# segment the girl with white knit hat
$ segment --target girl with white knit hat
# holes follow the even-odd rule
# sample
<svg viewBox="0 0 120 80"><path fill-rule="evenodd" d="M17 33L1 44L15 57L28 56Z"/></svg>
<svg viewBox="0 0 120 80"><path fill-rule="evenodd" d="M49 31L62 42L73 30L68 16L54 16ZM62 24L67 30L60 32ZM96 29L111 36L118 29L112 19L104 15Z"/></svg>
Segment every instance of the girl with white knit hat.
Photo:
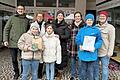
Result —
<svg viewBox="0 0 120 80"><path fill-rule="evenodd" d="M42 39L40 35L39 25L34 22L34 23L31 24L30 29L27 33L22 34L22 35L19 40L18 43L18 48L22 50L22 54L21 54L23 69L22 76L22 80L27 80L27 77L29 73L28 74L30 68L31 70L32 76L32 80L37 80L38 76L37 76L39 61L40 60L42 59L43 43Z"/></svg>

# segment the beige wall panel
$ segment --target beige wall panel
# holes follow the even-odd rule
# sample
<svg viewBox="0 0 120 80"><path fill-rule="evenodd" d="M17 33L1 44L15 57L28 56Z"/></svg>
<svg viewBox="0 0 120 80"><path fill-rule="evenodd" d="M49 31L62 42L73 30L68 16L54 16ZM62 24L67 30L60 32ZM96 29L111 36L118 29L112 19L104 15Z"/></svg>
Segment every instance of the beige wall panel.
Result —
<svg viewBox="0 0 120 80"><path fill-rule="evenodd" d="M87 2L87 6L86 4L87 7L87 10L96 10L96 2Z"/></svg>
<svg viewBox="0 0 120 80"><path fill-rule="evenodd" d="M80 11L81 12L83 16L85 16L86 10L86 0L75 0L75 11Z"/></svg>

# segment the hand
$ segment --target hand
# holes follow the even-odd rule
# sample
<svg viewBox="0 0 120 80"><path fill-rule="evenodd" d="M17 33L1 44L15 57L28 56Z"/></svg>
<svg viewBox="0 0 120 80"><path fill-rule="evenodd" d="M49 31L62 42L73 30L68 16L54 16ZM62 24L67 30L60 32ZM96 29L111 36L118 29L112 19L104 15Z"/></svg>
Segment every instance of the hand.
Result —
<svg viewBox="0 0 120 80"><path fill-rule="evenodd" d="M61 64L61 62L57 61L56 60L56 64Z"/></svg>
<svg viewBox="0 0 120 80"><path fill-rule="evenodd" d="M83 52L82 45L79 46L81 52L82 50Z"/></svg>
<svg viewBox="0 0 120 80"><path fill-rule="evenodd" d="M95 48L92 48L87 51L94 52L95 50Z"/></svg>
<svg viewBox="0 0 120 80"><path fill-rule="evenodd" d="M28 49L30 51L32 51L32 47L29 46Z"/></svg>
<svg viewBox="0 0 120 80"><path fill-rule="evenodd" d="M108 53L108 55L107 53L108 57L110 57L114 54Z"/></svg>
<svg viewBox="0 0 120 80"><path fill-rule="evenodd" d="M5 45L7 47L9 44L6 40L4 43L4 47Z"/></svg>

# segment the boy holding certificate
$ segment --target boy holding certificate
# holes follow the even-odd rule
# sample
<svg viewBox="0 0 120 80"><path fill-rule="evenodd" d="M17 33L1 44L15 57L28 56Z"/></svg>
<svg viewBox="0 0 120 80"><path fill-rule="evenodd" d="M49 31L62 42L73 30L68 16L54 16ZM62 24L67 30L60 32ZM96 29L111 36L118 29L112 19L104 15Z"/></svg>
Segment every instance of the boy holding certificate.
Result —
<svg viewBox="0 0 120 80"><path fill-rule="evenodd" d="M80 74L79 79L82 80L88 80L86 79L91 80L95 79L93 77L93 76L95 61L97 60L98 56L98 50L101 46L102 44L102 40L100 31L97 27L93 25L94 19L94 15L90 14L87 14L85 17L85 26L79 30L79 31L76 37L76 42L79 47L78 54L79 60L81 60L81 66L82 64L81 69L82 67L81 71L82 72L78 74ZM88 75L90 76L87 76Z"/></svg>

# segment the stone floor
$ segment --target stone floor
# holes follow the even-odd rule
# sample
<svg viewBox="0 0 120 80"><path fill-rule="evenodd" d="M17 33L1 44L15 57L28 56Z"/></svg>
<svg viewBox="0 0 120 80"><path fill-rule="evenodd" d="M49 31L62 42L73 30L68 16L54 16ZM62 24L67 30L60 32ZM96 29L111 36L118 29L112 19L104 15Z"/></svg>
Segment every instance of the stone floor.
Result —
<svg viewBox="0 0 120 80"><path fill-rule="evenodd" d="M11 62L11 58L9 52L9 50L7 49L1 49L0 52L0 80L13 80L13 74L14 76L13 68Z"/></svg>
<svg viewBox="0 0 120 80"><path fill-rule="evenodd" d="M11 62L11 55L9 54L9 50L5 48L1 49L0 50L0 80L13 80L13 74L14 76L13 68ZM109 71L110 72L109 76L109 80L120 80L120 70L117 70L115 68L115 71L112 67ZM63 73L62 78L61 80L69 80L70 76L70 68L65 68L67 69L63 69L65 70L61 73ZM120 69L120 65L118 63L117 65L119 68ZM113 66L115 64L116 66L116 63L113 63ZM17 80L22 80L20 78ZM30 78L29 80L31 80ZM44 77L45 79L45 76Z"/></svg>

